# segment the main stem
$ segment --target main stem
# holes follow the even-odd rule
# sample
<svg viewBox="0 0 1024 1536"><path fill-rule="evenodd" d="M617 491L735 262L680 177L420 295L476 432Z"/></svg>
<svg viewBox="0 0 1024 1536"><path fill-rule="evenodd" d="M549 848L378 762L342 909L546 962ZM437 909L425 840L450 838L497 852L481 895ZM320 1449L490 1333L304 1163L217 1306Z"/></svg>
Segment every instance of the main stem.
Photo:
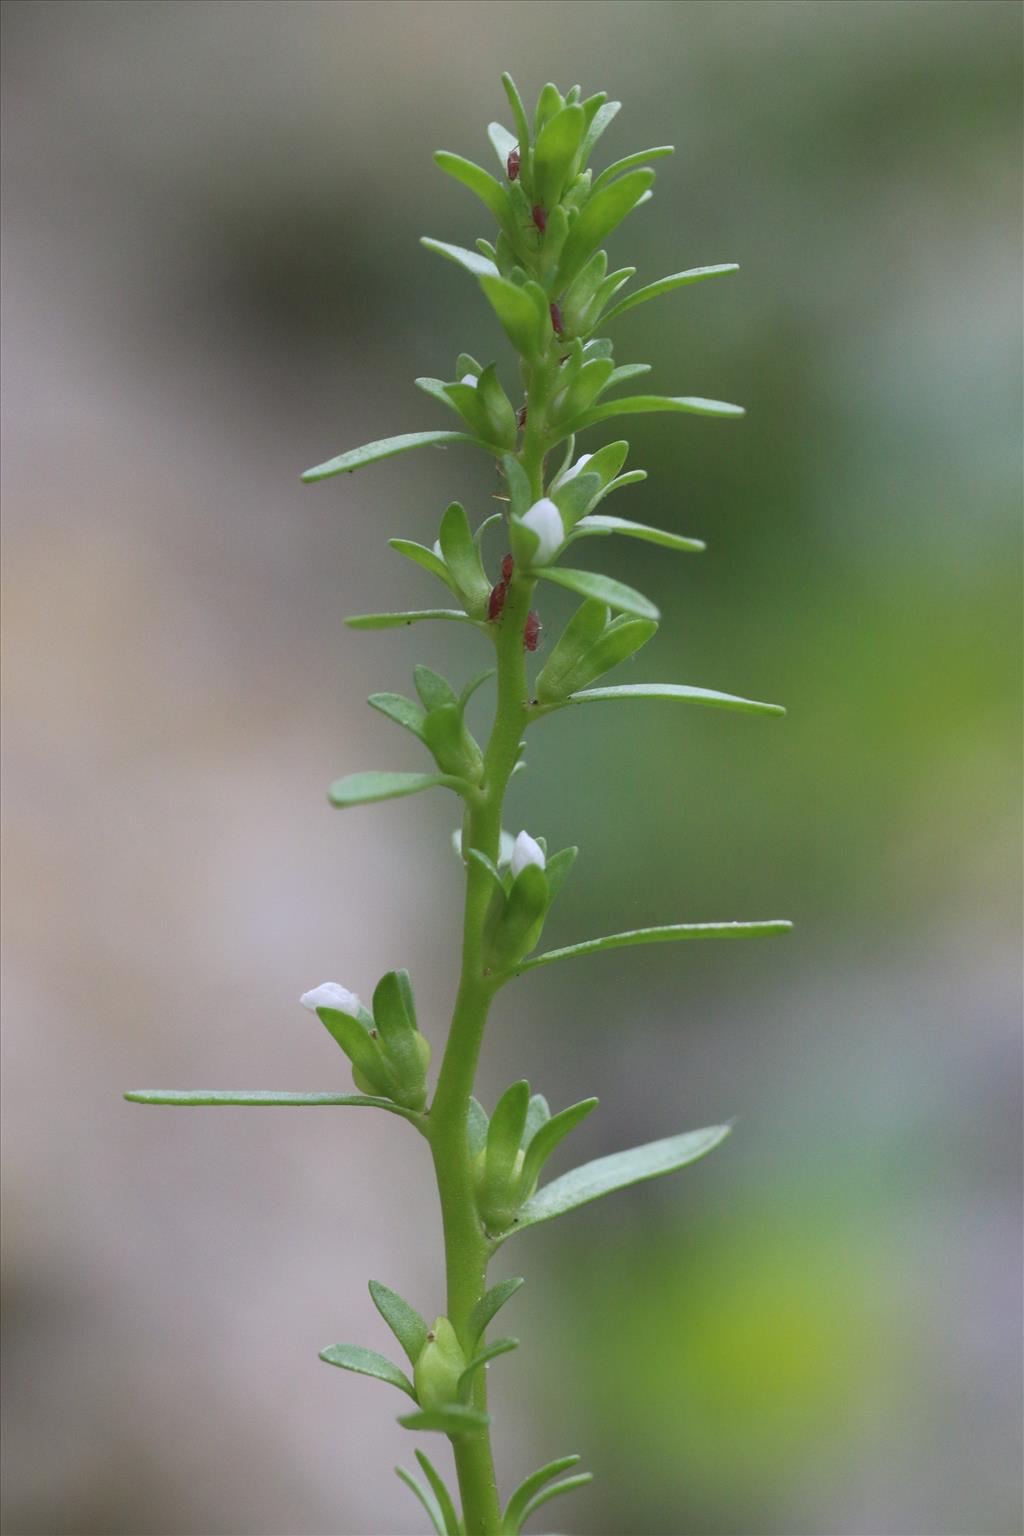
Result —
<svg viewBox="0 0 1024 1536"><path fill-rule="evenodd" d="M468 1139L468 1113L489 1007L498 985L487 971L484 928L491 896L490 878L477 862L468 860L460 982L447 1044L430 1113L430 1141L442 1211L447 1281L447 1315L468 1358L478 1341L469 1334L470 1313L485 1291L487 1266L494 1246L483 1227L477 1211ZM497 707L479 792L467 805L462 832L464 855L472 847L498 863L504 798L517 759L529 701L523 636L535 582L514 573L495 633L497 657ZM501 1517L489 1431L454 1436L452 1442L467 1536L498 1536ZM521 458L537 497L543 493L544 408L553 372L552 363L543 363L527 374L528 422ZM487 1398L486 1369L476 1372L472 1405L486 1412Z"/></svg>

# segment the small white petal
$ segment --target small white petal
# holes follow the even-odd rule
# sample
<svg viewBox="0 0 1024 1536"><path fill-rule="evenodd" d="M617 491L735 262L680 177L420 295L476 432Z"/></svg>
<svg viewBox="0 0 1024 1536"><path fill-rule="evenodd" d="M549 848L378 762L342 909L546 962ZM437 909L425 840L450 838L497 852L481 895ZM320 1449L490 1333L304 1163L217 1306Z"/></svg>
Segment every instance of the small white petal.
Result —
<svg viewBox="0 0 1024 1536"><path fill-rule="evenodd" d="M440 541L439 539L434 541L433 551L439 558L443 559L443 552Z"/></svg>
<svg viewBox="0 0 1024 1536"><path fill-rule="evenodd" d="M576 477L583 469L593 456L592 454L584 454L566 471L555 482L555 486L563 486Z"/></svg>
<svg viewBox="0 0 1024 1536"><path fill-rule="evenodd" d="M522 524L531 530L538 537L539 543L532 563L540 565L549 563L565 541L565 529L561 514L554 501L547 497L543 497L531 506L521 519Z"/></svg>
<svg viewBox="0 0 1024 1536"><path fill-rule="evenodd" d="M478 376L472 373L468 373L463 375L459 382L464 385L476 388L479 381Z"/></svg>
<svg viewBox="0 0 1024 1536"><path fill-rule="evenodd" d="M313 1012L320 1008L329 1008L357 1018L361 1005L358 996L336 982L326 982L302 995L300 999L301 1005Z"/></svg>
<svg viewBox="0 0 1024 1536"><path fill-rule="evenodd" d="M514 878L525 868L532 864L544 869L546 861L544 852L536 840L523 829L516 838L510 863L511 872Z"/></svg>

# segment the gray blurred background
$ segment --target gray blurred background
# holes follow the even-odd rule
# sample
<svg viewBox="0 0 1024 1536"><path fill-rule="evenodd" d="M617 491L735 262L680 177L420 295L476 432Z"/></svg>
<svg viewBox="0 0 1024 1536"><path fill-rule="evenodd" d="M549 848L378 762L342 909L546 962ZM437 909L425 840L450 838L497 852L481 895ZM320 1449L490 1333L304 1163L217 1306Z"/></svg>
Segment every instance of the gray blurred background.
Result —
<svg viewBox="0 0 1024 1536"><path fill-rule="evenodd" d="M530 1234L494 1270L529 1276L507 1318L526 1346L492 1372L501 1477L506 1489L542 1460L580 1450L599 1479L548 1517L563 1532L637 1536L1020 1536L1019 805L1020 9L1015 3L791 3L42 3L4 6L6 691L5 1258L6 1528L10 1536L313 1536L421 1532L423 1516L390 1469L413 1454L386 1389L322 1366L316 1350L341 1338L388 1347L364 1284L380 1277L431 1315L442 1307L437 1206L423 1149L399 1121L354 1111L148 1110L120 1102L130 1085L346 1089L345 1061L296 997L327 978L367 993L384 968L410 966L426 1031L439 1044L452 997L460 887L450 796L332 814L323 791L342 771L420 765L416 744L364 707L368 691L407 688L416 659L465 679L485 663L479 641L451 632L347 633L344 613L434 602L430 578L390 555L387 535L430 541L447 499L487 513L494 476L481 456L424 452L310 489L298 471L362 440L449 422L411 384L417 373L450 377L457 350L509 359L475 285L416 245L421 233L468 244L488 227L472 197L431 165L435 145L490 163L485 122L506 115L498 75L509 67L531 100L547 77L625 100L595 163L670 140L654 201L610 245L646 281L689 265L739 260L739 276L663 299L617 324L619 360L652 360L654 388L743 401L746 422L638 418L631 459L652 477L613 510L707 539L707 556L674 558L624 541L585 554L652 593L667 621L633 672L783 700L785 723L647 705L555 718L537 733L511 818L582 854L546 936L552 944L656 921L790 916L798 926L787 942L618 952L530 977L500 1000L485 1054L483 1098L524 1073L558 1105L594 1091L603 1105L575 1138L571 1160L738 1115L737 1134L706 1163ZM549 638L571 605L545 598Z"/></svg>

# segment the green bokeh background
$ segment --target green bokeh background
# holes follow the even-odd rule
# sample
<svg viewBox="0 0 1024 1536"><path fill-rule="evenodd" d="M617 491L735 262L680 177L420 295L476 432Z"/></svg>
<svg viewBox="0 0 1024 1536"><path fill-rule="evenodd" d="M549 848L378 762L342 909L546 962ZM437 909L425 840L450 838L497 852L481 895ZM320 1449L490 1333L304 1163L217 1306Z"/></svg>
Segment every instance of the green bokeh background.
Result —
<svg viewBox="0 0 1024 1536"><path fill-rule="evenodd" d="M650 474L612 510L707 540L701 557L591 540L586 561L650 592L666 622L622 678L686 681L786 703L785 722L645 705L557 716L536 732L512 821L583 851L546 936L552 944L650 922L790 916L787 941L618 952L529 977L499 1003L482 1077L486 1100L523 1072L558 1105L594 1091L603 1104L573 1140L578 1158L736 1115L736 1134L706 1163L529 1235L496 1273L527 1273L515 1323L525 1348L492 1371L504 1485L553 1455L579 1449L598 1480L551 1515L560 1530L617 1536L1012 1536L1020 1531L1020 7L1000 0L720 0L716 3L36 3L5 6L5 598L7 697L6 1529L12 1534L417 1532L418 1512L389 1469L412 1454L383 1389L323 1370L315 1350L339 1337L385 1347L363 1286L375 1274L433 1313L441 1307L435 1207L428 1174L398 1123L129 1109L116 1095L131 1084L333 1088L346 1074L293 998L328 976L366 993L386 966L408 963L435 1043L451 998L459 889L445 796L331 816L322 789L342 771L419 765L415 747L361 705L372 689L405 689L414 659L467 678L484 663L462 633L346 634L342 614L432 601L428 578L389 555L387 535L431 541L448 498L486 514L495 482L478 456L427 452L305 490L296 472L364 439L446 423L410 380L449 374L457 350L509 361L496 325L470 280L417 247L422 233L468 245L485 229L473 199L431 165L435 145L487 162L504 67L532 99L547 77L624 100L596 163L670 140L654 199L610 243L643 282L694 264L739 260L738 276L671 295L616 322L618 361L650 360L653 388L743 402L744 423L651 417L630 422L631 462ZM572 604L544 594L548 643Z"/></svg>

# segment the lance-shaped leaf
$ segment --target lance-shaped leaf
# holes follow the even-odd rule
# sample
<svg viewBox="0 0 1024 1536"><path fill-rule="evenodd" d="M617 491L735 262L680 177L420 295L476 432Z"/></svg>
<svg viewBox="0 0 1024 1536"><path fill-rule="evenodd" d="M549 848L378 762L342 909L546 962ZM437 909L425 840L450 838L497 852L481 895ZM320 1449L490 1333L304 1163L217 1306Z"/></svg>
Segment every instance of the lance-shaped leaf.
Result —
<svg viewBox="0 0 1024 1536"><path fill-rule="evenodd" d="M516 968L517 974L557 961L600 952L605 950L642 944L707 939L740 939L781 936L791 931L792 923L787 920L766 920L758 922L743 922L676 924L628 931L582 942L547 952L519 964Z"/></svg>
<svg viewBox="0 0 1024 1536"><path fill-rule="evenodd" d="M612 516L601 514L588 514L579 520L571 530L567 543L588 535L606 535L618 534L653 543L679 552L700 552L706 549L705 541L679 535L668 531Z"/></svg>
<svg viewBox="0 0 1024 1536"><path fill-rule="evenodd" d="M666 412L725 418L738 418L745 415L745 408L733 404L697 397L634 396L611 400L595 405L572 423L572 431L578 432L598 423L622 415Z"/></svg>
<svg viewBox="0 0 1024 1536"><path fill-rule="evenodd" d="M487 206L498 222L504 234L515 247L519 242L519 233L512 207L506 189L481 167L462 157L446 151L436 151L433 158L440 168L467 187Z"/></svg>
<svg viewBox="0 0 1024 1536"><path fill-rule="evenodd" d="M349 775L338 779L330 787L327 798L334 807L343 808L416 794L432 787L447 787L461 794L469 793L473 787L466 781L448 774L436 773L369 771Z"/></svg>
<svg viewBox="0 0 1024 1536"><path fill-rule="evenodd" d="M514 1232L553 1218L608 1194L636 1183L668 1174L706 1155L729 1134L731 1126L719 1125L667 1138L592 1161L564 1175L541 1188L522 1205L512 1227L497 1237L501 1242Z"/></svg>
<svg viewBox="0 0 1024 1536"><path fill-rule="evenodd" d="M398 1388L415 1400L415 1393L412 1383L402 1370L385 1357L375 1351L359 1346L341 1343L320 1351L319 1356L325 1362L356 1373L374 1377Z"/></svg>
<svg viewBox="0 0 1024 1536"><path fill-rule="evenodd" d="M434 575L453 591L455 590L450 574L444 561L435 551L413 541L393 537L389 542L390 547Z"/></svg>
<svg viewBox="0 0 1024 1536"><path fill-rule="evenodd" d="M531 1141L538 1131L551 1117L550 1107L545 1096L541 1094L533 1094L530 1100L523 1137L523 1149Z"/></svg>
<svg viewBox="0 0 1024 1536"><path fill-rule="evenodd" d="M419 739L423 740L423 727L426 716L425 710L411 700L402 695L389 693L378 693L368 697L367 701L370 706L412 733Z"/></svg>
<svg viewBox="0 0 1024 1536"><path fill-rule="evenodd" d="M511 1085L500 1098L492 1115L487 1135L485 1176L481 1185L485 1201L501 1197L512 1175L522 1138L530 1096L529 1084L524 1080Z"/></svg>
<svg viewBox="0 0 1024 1536"><path fill-rule="evenodd" d="M786 715L784 706L749 699L713 690L685 685L655 683L613 685L574 693L562 700L535 709L535 715L571 705L636 698L664 699L687 703L692 703L742 712L774 716Z"/></svg>
<svg viewBox="0 0 1024 1536"><path fill-rule="evenodd" d="M467 1396L477 1372L492 1360L517 1348L519 1344L518 1338L503 1338L496 1341L481 1351L469 1362L459 1378L458 1389L460 1396Z"/></svg>
<svg viewBox="0 0 1024 1536"><path fill-rule="evenodd" d="M415 1455L427 1479L435 1497L442 1517L445 1536L461 1536L461 1527L453 1501L442 1478L424 1453L417 1448Z"/></svg>
<svg viewBox="0 0 1024 1536"><path fill-rule="evenodd" d="M538 202L546 209L552 209L559 200L580 145L585 125L585 115L580 105L568 105L548 119L538 134L533 161L534 191Z"/></svg>
<svg viewBox="0 0 1024 1536"><path fill-rule="evenodd" d="M417 1311L397 1293L375 1280L369 1280L369 1289L373 1302L401 1345L413 1367L427 1340L427 1324Z"/></svg>
<svg viewBox="0 0 1024 1536"><path fill-rule="evenodd" d="M527 286L519 287L502 277L483 276L479 281L498 319L516 350L531 361L541 356L547 337L544 323L549 320L546 311L541 314L535 297Z"/></svg>
<svg viewBox="0 0 1024 1536"><path fill-rule="evenodd" d="M683 286L738 271L740 267L734 262L700 267L667 276L632 293L602 315L602 324L615 318L636 306Z"/></svg>
<svg viewBox="0 0 1024 1536"><path fill-rule="evenodd" d="M524 1283L523 1277L511 1277L490 1288L476 1304L471 1312L468 1327L468 1335L475 1343L482 1335L496 1314Z"/></svg>
<svg viewBox="0 0 1024 1536"><path fill-rule="evenodd" d="M561 255L556 282L556 288L565 287L594 250L627 215L651 186L655 178L653 170L639 169L628 173L590 198L572 226Z"/></svg>
<svg viewBox="0 0 1024 1536"><path fill-rule="evenodd" d="M406 1095L399 1093L399 1082L394 1069L382 1050L380 1040L372 1033L373 1017L364 1012L360 1020L340 1010L328 1007L317 1007L317 1016L357 1070L367 1081L357 1086L368 1085L379 1093L395 1099L404 1099ZM422 1103L415 1108L422 1109Z"/></svg>
<svg viewBox="0 0 1024 1536"><path fill-rule="evenodd" d="M421 610L378 613L348 616L343 622L352 629L369 631L404 627L430 620L439 620L473 624L475 621L461 609L429 609Z"/></svg>
<svg viewBox="0 0 1024 1536"><path fill-rule="evenodd" d="M598 573L549 566L537 569L534 574L577 593L584 597L595 599L613 609L656 621L661 616L655 605L641 593L621 582Z"/></svg>
<svg viewBox="0 0 1024 1536"><path fill-rule="evenodd" d="M434 1431L452 1436L475 1433L487 1427L490 1421L488 1414L463 1404L452 1404L445 1407L421 1411L398 1417L397 1421L401 1427L416 1431Z"/></svg>
<svg viewBox="0 0 1024 1536"><path fill-rule="evenodd" d="M526 1517L527 1508L533 1495L547 1482L579 1463L581 1458L577 1453L553 1461L528 1476L515 1491L509 1500L502 1518L502 1536L517 1536Z"/></svg>
<svg viewBox="0 0 1024 1536"><path fill-rule="evenodd" d="M589 124L581 146L580 155L580 165L585 167L596 142L620 110L622 104L617 101L603 101L598 97L589 100L598 100L599 104Z"/></svg>
<svg viewBox="0 0 1024 1536"><path fill-rule="evenodd" d="M424 1509L430 1521L435 1536L453 1536L446 1526L444 1516L432 1491L424 1487L414 1474L399 1465L394 1470L399 1479L409 1488ZM454 1536L459 1536L457 1525L454 1529Z"/></svg>
<svg viewBox="0 0 1024 1536"><path fill-rule="evenodd" d="M674 146L665 145L651 148L631 154L613 163L598 175L592 185L592 195L600 190L614 179L635 167L642 166L655 159L674 154Z"/></svg>
<svg viewBox="0 0 1024 1536"><path fill-rule="evenodd" d="M431 710L459 702L453 686L443 676L422 664L414 666L414 685L426 710Z"/></svg>
<svg viewBox="0 0 1024 1536"><path fill-rule="evenodd" d="M467 609L477 617L484 616L491 585L484 571L479 549L473 537L465 510L458 502L452 502L445 511L440 526L440 542L442 554L452 579L466 602Z"/></svg>
<svg viewBox="0 0 1024 1536"><path fill-rule="evenodd" d="M578 855L578 847L571 846L559 851L548 859L544 871L548 886L549 902L553 903L560 891Z"/></svg>
<svg viewBox="0 0 1024 1536"><path fill-rule="evenodd" d="M435 430L402 434L377 441L343 453L304 472L300 477L303 482L310 483L320 481L344 472L350 472L375 462L419 447L445 445L452 443L472 443L481 447L487 447L471 435L454 431Z"/></svg>
<svg viewBox="0 0 1024 1536"><path fill-rule="evenodd" d="M633 378L643 376L651 371L651 365L641 363L618 366L613 369L602 391L604 393Z"/></svg>
<svg viewBox="0 0 1024 1536"><path fill-rule="evenodd" d="M528 1191L533 1188L546 1162L563 1139L597 1107L599 1101L595 1096L566 1108L546 1121L537 1131L528 1145L524 1160L521 1178L522 1189Z"/></svg>
<svg viewBox="0 0 1024 1536"><path fill-rule="evenodd" d="M523 165L528 166L531 143L531 132L526 112L516 86L511 76L507 72L502 74L501 81L510 105L522 162L520 174L521 180L524 176ZM527 190L529 190L529 182L527 178Z"/></svg>
<svg viewBox="0 0 1024 1536"><path fill-rule="evenodd" d="M585 1472L563 1480L537 1493L523 1511L523 1523L537 1510L553 1498L566 1494L590 1483L593 1479L593 1473Z"/></svg>
<svg viewBox="0 0 1024 1536"><path fill-rule="evenodd" d="M427 249L435 252L462 267L476 277L500 275L494 261L477 252L428 237L421 237L420 243Z"/></svg>
<svg viewBox="0 0 1024 1536"><path fill-rule="evenodd" d="M128 1102L185 1107L220 1106L231 1107L270 1107L347 1106L379 1108L414 1122L419 1118L416 1113L385 1098L368 1095L335 1094L253 1090L177 1090L143 1089L127 1091L123 1096Z"/></svg>

